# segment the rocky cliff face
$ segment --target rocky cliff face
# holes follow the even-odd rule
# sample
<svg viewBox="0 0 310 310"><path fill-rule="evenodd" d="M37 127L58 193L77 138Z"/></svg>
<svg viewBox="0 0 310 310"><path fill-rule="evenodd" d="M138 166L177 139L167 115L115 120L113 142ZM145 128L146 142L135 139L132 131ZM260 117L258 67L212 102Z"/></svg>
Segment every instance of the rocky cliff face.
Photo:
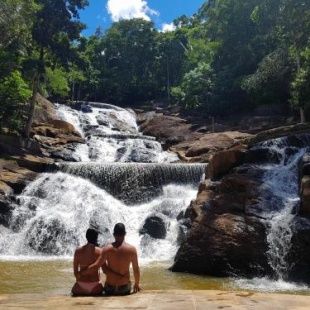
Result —
<svg viewBox="0 0 310 310"><path fill-rule="evenodd" d="M222 151L214 155L207 168L206 175L211 178L206 179L200 186L196 201L193 201L187 210L186 215L190 217L193 224L187 239L180 248L176 256L172 271L185 271L200 274L207 274L215 276L231 276L235 275L244 276L259 276L263 273L272 273L264 253L267 253L266 234L264 224L249 211L259 198L258 188L260 183L254 170L250 169L238 170L233 168L240 165L245 159L245 151L238 150Z"/></svg>
<svg viewBox="0 0 310 310"><path fill-rule="evenodd" d="M266 254L269 249L267 241L267 225L265 219L260 217L257 211L262 194L258 191L262 184L260 173L256 168L254 163L273 162L279 161L277 157L268 156L268 150L249 150L245 147L219 152L213 155L206 170L206 179L200 185L197 199L193 201L186 211L185 217L191 219L192 225L186 239L180 247L171 270L180 272L187 272L217 276L232 276L236 275L245 277L274 276L274 272L271 267ZM295 281L310 283L310 267L308 260L310 249L309 180L309 155L305 154L299 166L300 172L299 176L301 199L300 209L292 224L294 231L291 240L291 249L288 258L292 264L287 272L287 279ZM297 145L294 141L294 136L290 136L290 143Z"/></svg>

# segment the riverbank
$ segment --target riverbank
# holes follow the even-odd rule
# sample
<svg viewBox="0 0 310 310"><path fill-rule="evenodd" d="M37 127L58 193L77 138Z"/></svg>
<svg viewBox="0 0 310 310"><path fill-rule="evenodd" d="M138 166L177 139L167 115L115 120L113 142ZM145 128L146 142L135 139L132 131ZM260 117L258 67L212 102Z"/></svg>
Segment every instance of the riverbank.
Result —
<svg viewBox="0 0 310 310"><path fill-rule="evenodd" d="M156 291L145 291L127 296L121 297L72 297L68 295L34 294L8 294L0 295L0 309L11 309L15 308L22 309L58 309L62 309L66 310L75 309L142 309L153 310L170 309L184 310L222 309L226 308L235 309L279 309L283 310L288 309L309 309L310 296L282 294L255 293L246 291L238 292L228 292L212 290L158 290Z"/></svg>

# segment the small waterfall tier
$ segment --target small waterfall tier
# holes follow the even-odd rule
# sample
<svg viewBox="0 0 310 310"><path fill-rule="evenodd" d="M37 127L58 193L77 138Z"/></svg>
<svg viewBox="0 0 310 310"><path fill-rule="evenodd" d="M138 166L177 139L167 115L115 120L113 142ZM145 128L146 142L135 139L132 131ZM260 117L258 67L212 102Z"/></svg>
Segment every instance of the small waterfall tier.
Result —
<svg viewBox="0 0 310 310"><path fill-rule="evenodd" d="M86 140L86 144L81 144L76 147L74 157L79 159L84 162L123 162L164 163L177 161L178 157L175 154L163 151L160 143L154 137L142 135L137 125L135 113L130 109L125 109L104 103L96 103L92 102L82 106L80 110L76 110L66 106L58 105L58 113L61 118L73 124L76 128Z"/></svg>
<svg viewBox="0 0 310 310"><path fill-rule="evenodd" d="M204 174L205 164L170 164L122 163L58 163L56 169L89 180L115 197L130 205L149 201L162 193L164 185L171 184L190 184L196 187Z"/></svg>

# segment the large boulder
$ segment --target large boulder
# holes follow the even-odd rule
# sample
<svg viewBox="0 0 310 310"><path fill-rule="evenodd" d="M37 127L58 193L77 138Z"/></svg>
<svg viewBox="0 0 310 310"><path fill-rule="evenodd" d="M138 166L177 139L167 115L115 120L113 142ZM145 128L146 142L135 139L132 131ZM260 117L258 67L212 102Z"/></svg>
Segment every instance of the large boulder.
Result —
<svg viewBox="0 0 310 310"><path fill-rule="evenodd" d="M2 188L5 191L4 194L12 193L17 194L21 193L27 184L35 179L37 175L37 173L31 170L19 166L16 161L15 161L9 160L11 161L6 161L2 162L3 168L2 172L0 176L0 181L6 184L6 186L3 185Z"/></svg>
<svg viewBox="0 0 310 310"><path fill-rule="evenodd" d="M197 218L193 224L186 242L181 246L175 258L175 262L171 269L172 271L183 272L189 272L199 274L206 274L216 276L232 276L236 274L239 276L257 276L266 275L266 270L271 271L266 258L264 254L268 249L265 242L265 231L264 226L258 219L242 215L225 213L219 215L212 212L206 212L205 214Z"/></svg>
<svg viewBox="0 0 310 310"><path fill-rule="evenodd" d="M233 168L240 165L242 163L244 156L244 152L238 149L230 149L232 150L221 151L214 154L211 158L207 167L207 176L211 179L215 179L226 174Z"/></svg>
<svg viewBox="0 0 310 310"><path fill-rule="evenodd" d="M186 213L193 221L192 227L186 240L180 248L176 256L174 265L171 267L172 271L183 271L201 274L207 274L219 276L229 276L235 274L247 276L261 276L263 270L265 274L271 271L267 261L266 253L268 249L265 241L266 237L265 225L261 219L252 215L248 210L257 203L257 198L258 194L257 189L260 184L256 179L252 178L250 173L248 174L230 174L224 177L222 181L214 183L209 180L204 181L201 185L196 201L192 202Z"/></svg>
<svg viewBox="0 0 310 310"><path fill-rule="evenodd" d="M221 133L213 133L201 134L199 137L194 135L190 136L187 140L174 145L169 148L172 151L178 154L179 158L183 161L188 162L209 162L212 156L217 152L232 149L245 149L245 146L243 146L242 141L252 136L246 133L234 132L223 132Z"/></svg>
<svg viewBox="0 0 310 310"><path fill-rule="evenodd" d="M50 123L54 120L58 119L58 117L53 103L52 103L48 100L38 93L36 95L36 99L37 107L34 112L34 116L33 121L34 124L41 123Z"/></svg>
<svg viewBox="0 0 310 310"><path fill-rule="evenodd" d="M187 140L189 137L194 136L200 137L203 135L200 133L192 133L191 128L191 124L186 121L186 120L176 116L171 116L160 113L148 113L146 117L144 118L138 115L138 119L143 120L140 126L140 130L146 135L148 135L156 137L158 141L167 146L169 146L179 142Z"/></svg>
<svg viewBox="0 0 310 310"><path fill-rule="evenodd" d="M165 218L160 214L154 214L148 217L147 217L143 226L139 231L140 234L145 235L143 234L147 234L150 236L155 239L165 239L167 232L167 224Z"/></svg>
<svg viewBox="0 0 310 310"><path fill-rule="evenodd" d="M272 268L272 263L270 259L272 244L269 243L272 221L276 219L276 212L282 210L283 202L283 197L275 195L273 187L269 185L264 176L264 169L259 168L261 163L266 163L268 168L282 159L290 163L289 159L298 154L298 147L306 147L308 141L303 135L292 136L274 142L286 147L281 154L280 148L272 148L268 153L266 149L268 144L260 144L261 153L258 144L253 150L235 150L223 151L213 156L207 169L212 179L207 179L200 184L197 199L193 201L187 209L184 216L192 222L191 228L177 254L171 270L218 276L230 276L235 275L247 277L278 276L277 270ZM298 168L300 183L301 202L299 213L296 205L291 209L292 217L289 213L285 219L291 219L289 223L284 221L284 225L289 225L287 238L281 242L289 242L288 251L283 258L287 264L284 275L289 280L310 283L310 269L308 259L310 252L310 170L309 166L310 155L304 155ZM225 151L227 155L227 163L225 163ZM265 210L265 204L270 206ZM283 234L287 231L284 227Z"/></svg>

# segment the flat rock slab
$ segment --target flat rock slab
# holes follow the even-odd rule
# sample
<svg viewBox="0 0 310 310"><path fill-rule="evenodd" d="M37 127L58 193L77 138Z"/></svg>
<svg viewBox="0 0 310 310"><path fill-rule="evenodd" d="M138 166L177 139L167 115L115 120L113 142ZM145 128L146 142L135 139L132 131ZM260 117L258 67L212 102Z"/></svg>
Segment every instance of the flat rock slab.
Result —
<svg viewBox="0 0 310 310"><path fill-rule="evenodd" d="M310 309L310 296L302 295L261 293L245 292L229 292L209 290L165 290L161 291L145 291L127 296L121 297L73 297L66 295L36 294L6 294L0 295L0 309L44 309L49 310L62 309L66 310L73 309L124 309L171 310L183 310L242 309L253 309L258 310L275 309L300 309Z"/></svg>

